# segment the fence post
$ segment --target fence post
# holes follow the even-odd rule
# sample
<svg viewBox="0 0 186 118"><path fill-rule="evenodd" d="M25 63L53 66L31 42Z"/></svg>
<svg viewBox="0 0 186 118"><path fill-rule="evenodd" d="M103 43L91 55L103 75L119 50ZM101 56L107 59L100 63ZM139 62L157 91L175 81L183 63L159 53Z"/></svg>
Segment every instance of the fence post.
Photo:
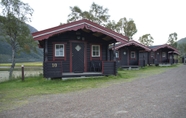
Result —
<svg viewBox="0 0 186 118"><path fill-rule="evenodd" d="M22 81L24 81L24 65L22 65Z"/></svg>

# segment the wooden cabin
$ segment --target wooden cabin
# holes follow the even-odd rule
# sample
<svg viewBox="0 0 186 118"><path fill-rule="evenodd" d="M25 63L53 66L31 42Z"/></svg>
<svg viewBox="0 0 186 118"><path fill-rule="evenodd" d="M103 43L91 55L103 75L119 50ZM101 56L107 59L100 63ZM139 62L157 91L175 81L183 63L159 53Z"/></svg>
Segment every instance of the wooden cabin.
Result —
<svg viewBox="0 0 186 118"><path fill-rule="evenodd" d="M109 44L117 42L123 42L123 43L128 41L128 37L126 37L111 30L90 21L85 19L65 24L55 27L40 31L36 32L32 34L34 39L39 42L39 46L44 49L43 53L44 57L43 66L43 73L45 78L66 77L89 76L112 75L116 75L116 62L111 59L109 51Z"/></svg>
<svg viewBox="0 0 186 118"><path fill-rule="evenodd" d="M176 49L173 47L167 44L163 44L165 45L150 46L149 48L151 49L151 52L149 52L149 65L152 64L158 65L161 64L172 64L173 62L173 53L171 52L178 52L177 49Z"/></svg>
<svg viewBox="0 0 186 118"><path fill-rule="evenodd" d="M176 51L172 51L168 52L169 56L169 60L171 57L172 59L171 62L172 60L171 64L177 64L178 62L178 57L179 53L176 49Z"/></svg>
<svg viewBox="0 0 186 118"><path fill-rule="evenodd" d="M116 56L117 67L126 68L137 68L143 66L145 66L147 63L148 57L148 53L151 49L144 45L133 40L131 41L130 41L126 43L121 43L115 46L116 54L115 52Z"/></svg>

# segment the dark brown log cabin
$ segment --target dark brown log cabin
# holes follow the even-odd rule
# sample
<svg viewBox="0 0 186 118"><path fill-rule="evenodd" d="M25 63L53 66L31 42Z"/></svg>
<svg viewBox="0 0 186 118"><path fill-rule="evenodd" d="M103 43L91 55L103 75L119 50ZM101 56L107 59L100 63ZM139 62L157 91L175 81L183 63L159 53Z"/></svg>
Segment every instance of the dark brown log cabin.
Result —
<svg viewBox="0 0 186 118"><path fill-rule="evenodd" d="M151 49L151 52L149 52L149 65L152 64L158 65L161 64L169 64L167 63L172 64L173 62L173 53L171 52L178 52L177 49L176 49L173 47L167 44L163 44L165 45L150 46L149 48Z"/></svg>
<svg viewBox="0 0 186 118"><path fill-rule="evenodd" d="M42 31L36 32L32 34L34 39L39 42L39 46L44 49L44 53L43 72L45 78L65 77L82 76L89 76L112 75L116 75L116 62L110 59L109 48L109 44L117 42L122 42L124 43L128 41L128 37L126 37L111 30L85 19L69 23L55 27L47 29Z"/></svg>
<svg viewBox="0 0 186 118"><path fill-rule="evenodd" d="M116 48L116 57L117 67L121 67L125 68L130 67L134 67L145 66L147 63L148 57L148 53L151 49L146 46L139 43L133 40L126 43L123 43L116 45L115 50Z"/></svg>

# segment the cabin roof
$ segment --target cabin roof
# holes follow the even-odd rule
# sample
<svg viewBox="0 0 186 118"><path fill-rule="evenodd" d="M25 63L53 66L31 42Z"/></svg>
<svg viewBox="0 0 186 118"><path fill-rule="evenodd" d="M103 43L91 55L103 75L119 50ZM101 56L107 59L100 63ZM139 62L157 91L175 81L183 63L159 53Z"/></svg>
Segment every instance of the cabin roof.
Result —
<svg viewBox="0 0 186 118"><path fill-rule="evenodd" d="M123 43L116 45L116 49L115 47L116 50L126 46L128 46L132 45L140 47L146 50L146 51L150 51L152 50L148 47L144 45L133 40L130 41L126 43Z"/></svg>
<svg viewBox="0 0 186 118"><path fill-rule="evenodd" d="M167 53L171 53L175 54L180 55L178 51L178 50L174 51L170 51Z"/></svg>
<svg viewBox="0 0 186 118"><path fill-rule="evenodd" d="M32 35L34 39L34 40L41 41L49 38L50 37L54 36L54 35L68 31L76 31L80 29L82 29L86 31L88 30L88 31L90 30L95 33L98 33L100 36L100 33L113 38L114 39L119 42L127 42L129 38L118 33L114 31L104 27L96 23L90 21L86 19L81 19L83 20L76 21L69 23L61 25L47 29L40 31L32 33ZM103 39L106 38L108 37L103 37Z"/></svg>
<svg viewBox="0 0 186 118"><path fill-rule="evenodd" d="M165 45L161 45L149 46L150 49L152 49L152 51L156 51L162 48L167 48L171 50L169 51L177 51L177 49L167 44L163 44Z"/></svg>

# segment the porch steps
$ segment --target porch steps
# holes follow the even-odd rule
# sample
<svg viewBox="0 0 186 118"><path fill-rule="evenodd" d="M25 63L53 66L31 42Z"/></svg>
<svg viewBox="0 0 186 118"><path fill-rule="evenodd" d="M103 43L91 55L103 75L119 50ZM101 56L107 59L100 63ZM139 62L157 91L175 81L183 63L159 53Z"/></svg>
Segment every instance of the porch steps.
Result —
<svg viewBox="0 0 186 118"><path fill-rule="evenodd" d="M128 70L139 70L140 67L137 65L126 65L121 67L123 68L121 69Z"/></svg>
<svg viewBox="0 0 186 118"><path fill-rule="evenodd" d="M85 72L81 73L62 73L62 77L80 77L93 76L102 76L103 75L102 72Z"/></svg>
<svg viewBox="0 0 186 118"><path fill-rule="evenodd" d="M158 65L161 67L167 67L172 65L168 63L166 64L163 63Z"/></svg>

